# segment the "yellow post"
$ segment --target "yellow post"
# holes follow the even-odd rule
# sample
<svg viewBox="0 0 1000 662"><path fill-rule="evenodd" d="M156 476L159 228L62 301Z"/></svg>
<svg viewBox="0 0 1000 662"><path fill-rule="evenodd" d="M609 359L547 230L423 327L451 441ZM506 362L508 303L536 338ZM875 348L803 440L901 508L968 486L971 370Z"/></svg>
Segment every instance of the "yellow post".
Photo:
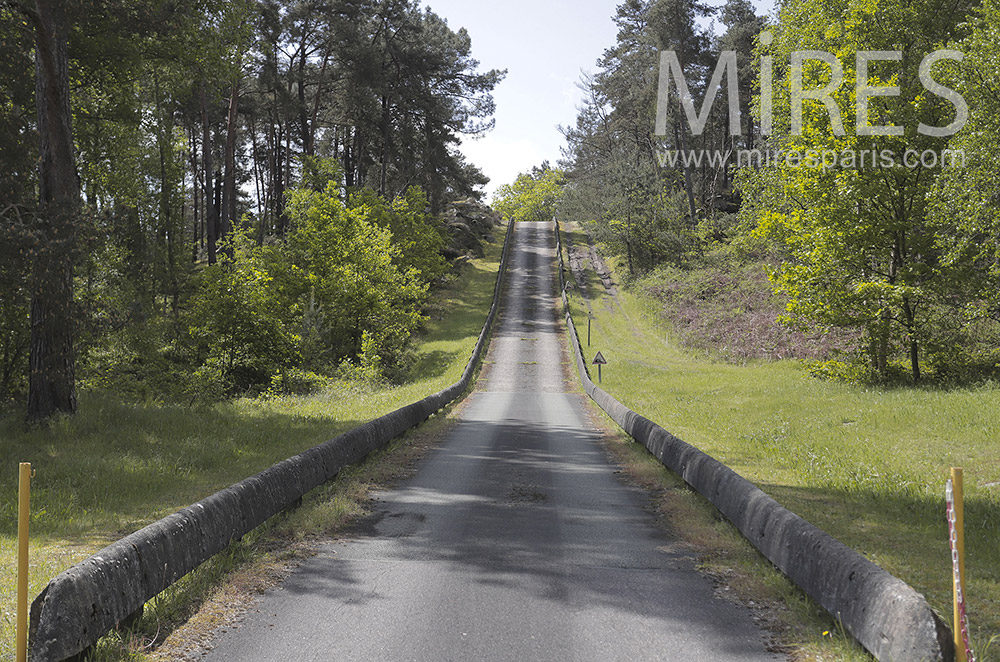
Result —
<svg viewBox="0 0 1000 662"><path fill-rule="evenodd" d="M956 648L956 662L967 662L966 647L962 633L963 625L961 611L959 607L959 589L964 599L965 593L964 529L963 484L963 468L951 468L951 475L953 490L956 542L959 570L959 582L953 589L954 614L953 625L953 630Z"/></svg>
<svg viewBox="0 0 1000 662"><path fill-rule="evenodd" d="M16 633L16 662L26 662L27 656L28 597L29 541L30 491L31 463L20 463L19 480L19 508L18 531L19 544L18 555Z"/></svg>

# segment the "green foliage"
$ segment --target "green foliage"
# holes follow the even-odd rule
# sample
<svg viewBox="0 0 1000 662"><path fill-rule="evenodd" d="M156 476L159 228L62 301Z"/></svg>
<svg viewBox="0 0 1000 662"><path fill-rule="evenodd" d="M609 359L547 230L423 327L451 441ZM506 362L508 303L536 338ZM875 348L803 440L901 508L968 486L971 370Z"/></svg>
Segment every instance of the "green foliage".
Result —
<svg viewBox="0 0 1000 662"><path fill-rule="evenodd" d="M0 9L0 87L0 165L0 200L5 208L8 204L33 202L35 195L35 162L37 154L37 142L32 130L35 124L33 67L33 42L25 18L10 5L4 4Z"/></svg>
<svg viewBox="0 0 1000 662"><path fill-rule="evenodd" d="M789 298L787 321L800 325L817 324L862 330L869 363L876 372L887 377L895 347L905 350L914 379L921 378L920 351L939 334L935 326L950 285L940 271L940 252L927 213L928 193L941 168L865 166L860 155L890 152L900 159L909 150L942 152L948 141L918 134L916 125L946 126L955 110L942 98L925 93L916 71L924 55L955 31L963 10L945 15L935 11L933 3L848 1L835 6L812 0L797 0L783 4L772 45L760 47L758 53L772 56L775 64L774 131L766 149L807 156L810 152L837 154L837 163L825 168L813 162L784 159L762 169L742 169L739 179L745 202L741 212L756 234L781 246L786 259L771 273L776 289ZM843 121L844 135L837 135L836 125L823 104L812 101L804 106L801 136L791 130L791 53L811 49L829 51L844 64L844 83L832 94ZM900 97L890 102L883 98L871 102L869 124L903 126L906 133L898 136L862 136L855 130L855 54L864 50L895 50L904 43L903 63L885 63L869 72L869 85L900 86ZM829 82L831 75L828 65L809 60L804 68L804 88L813 90Z"/></svg>
<svg viewBox="0 0 1000 662"><path fill-rule="evenodd" d="M0 298L0 405L10 398L23 394L27 378L27 361L29 341L28 324L29 295L27 290L28 280L28 268L15 233L6 225L12 221L9 214L0 213L0 232L6 231L6 241L0 242L0 290L3 294Z"/></svg>
<svg viewBox="0 0 1000 662"><path fill-rule="evenodd" d="M402 269L395 263L401 259L401 250L393 244L391 231L378 226L367 207L349 208L340 200L338 187L331 183L323 193L299 188L291 194L289 208L294 228L288 238L289 265L285 270L284 297L303 302L307 298L322 315L323 323L317 330L327 347L326 358L331 364L365 355L371 363L378 357L380 366L389 372L400 367L407 340L421 322L420 308L427 297L427 285L420 280L420 273L414 268Z"/></svg>
<svg viewBox="0 0 1000 662"><path fill-rule="evenodd" d="M403 271L416 270L421 280L427 283L433 283L446 273L448 266L442 254L445 244L444 229L440 221L429 214L427 197L419 187L409 187L404 195L390 202L384 199L371 189L364 189L350 195L349 208L362 210L367 221L389 231L392 243L398 250L393 263Z"/></svg>
<svg viewBox="0 0 1000 662"><path fill-rule="evenodd" d="M425 202L418 189L411 191L408 198L391 205L371 192L359 195L359 206L349 208L341 201L339 183L329 180L323 191L300 187L291 193L288 207L293 226L285 242L260 246L254 242L247 228L232 234L217 264L204 268L188 315L198 368L195 381L218 382L227 393L269 389L271 393L302 392L323 384L323 375L338 371L370 381L397 374L405 367L407 342L423 320L420 310L427 297L427 285L416 266L407 264L403 250L394 243L392 231L379 225L380 221L411 232L410 256L427 269L441 269L438 254L425 255L421 250L437 245L432 240L419 247L420 231L430 228L422 210L415 212L410 208Z"/></svg>
<svg viewBox="0 0 1000 662"><path fill-rule="evenodd" d="M274 373L271 379L271 383L266 393L267 397L293 396L300 395L310 395L331 387L336 383L332 378L299 368L292 368L285 370L280 370Z"/></svg>
<svg viewBox="0 0 1000 662"><path fill-rule="evenodd" d="M942 254L942 270L951 283L951 294L966 320L972 324L1000 320L1000 216L998 209L996 185L1000 172L995 153L1000 139L1000 103L996 91L1000 85L1000 54L996 48L1000 35L1000 5L994 0L986 0L976 11L969 23L967 36L951 46L964 53L964 61L948 80L948 84L959 91L969 105L970 116L966 128L951 140L949 147L964 156L962 164L945 170L937 180L930 203L931 224L937 238L937 248Z"/></svg>
<svg viewBox="0 0 1000 662"><path fill-rule="evenodd" d="M23 216L30 216L28 206L33 205L37 197L34 180L37 157L37 141L33 133L34 121L33 43L24 18L11 7L5 5L0 8L0 125L0 406L11 398L23 395L27 385L28 324L28 290L29 262L23 235Z"/></svg>
<svg viewBox="0 0 1000 662"><path fill-rule="evenodd" d="M205 268L201 275L198 290L191 303L190 318L190 334L196 344L200 376L211 381L220 381L228 393L241 393L268 382L272 374L292 364L297 358L297 344L299 340L287 318L288 312L287 301L274 283L274 271L271 266L275 251L255 245L244 230L231 236L219 262Z"/></svg>
<svg viewBox="0 0 1000 662"><path fill-rule="evenodd" d="M339 187L344 177L343 169L338 161L334 159L318 157L306 154L298 158L301 169L300 178L300 187L320 193L324 192L331 183Z"/></svg>
<svg viewBox="0 0 1000 662"><path fill-rule="evenodd" d="M540 167L534 168L531 172L520 174L513 184L504 184L497 190L492 205L499 213L515 222L527 221L540 222L550 221L556 214L565 182L565 176L562 170L550 168L547 162Z"/></svg>

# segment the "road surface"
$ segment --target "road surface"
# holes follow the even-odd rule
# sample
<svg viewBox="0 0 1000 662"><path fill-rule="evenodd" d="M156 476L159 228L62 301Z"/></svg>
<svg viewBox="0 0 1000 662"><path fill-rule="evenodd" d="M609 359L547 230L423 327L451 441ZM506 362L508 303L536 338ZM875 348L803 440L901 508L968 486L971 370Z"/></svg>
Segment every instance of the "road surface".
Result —
<svg viewBox="0 0 1000 662"><path fill-rule="evenodd" d="M516 229L504 310L483 377L450 436L421 462L416 476L380 497L375 514L353 532L353 540L328 545L261 600L239 625L216 637L208 662L386 660L597 660L757 661L781 659L765 651L765 637L754 625L748 610L714 596L711 582L694 570L694 560L655 526L645 494L620 482L586 419L582 395L566 392L555 308L554 238L550 224L520 224Z"/></svg>

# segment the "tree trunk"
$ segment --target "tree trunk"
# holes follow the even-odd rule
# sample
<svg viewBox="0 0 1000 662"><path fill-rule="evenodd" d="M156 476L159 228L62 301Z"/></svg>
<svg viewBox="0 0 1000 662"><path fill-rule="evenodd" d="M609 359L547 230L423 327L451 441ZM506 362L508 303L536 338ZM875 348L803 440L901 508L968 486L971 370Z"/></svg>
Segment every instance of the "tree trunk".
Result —
<svg viewBox="0 0 1000 662"><path fill-rule="evenodd" d="M209 237L209 241L215 248L214 254L217 260L218 242L221 237L220 229L221 225L221 219L220 214L222 206L223 188L223 180L221 172L216 170L213 181L214 183L212 188L213 196L213 215L208 219Z"/></svg>
<svg viewBox="0 0 1000 662"><path fill-rule="evenodd" d="M630 199L627 203L628 207L626 224L625 243L627 260L630 278L636 276L633 254L632 243L632 217L631 202Z"/></svg>
<svg viewBox="0 0 1000 662"><path fill-rule="evenodd" d="M387 193L387 183L388 153L391 134L391 114L390 101L387 96L383 96L381 101L382 105L382 117L381 121L382 139L380 158L380 179L379 192L381 196L385 197Z"/></svg>
<svg viewBox="0 0 1000 662"><path fill-rule="evenodd" d="M314 99L311 121L307 138L306 149L307 154L314 155L315 147L316 128L325 79L330 53L329 45L325 50Z"/></svg>
<svg viewBox="0 0 1000 662"><path fill-rule="evenodd" d="M269 222L269 228L273 228L279 236L284 232L280 225L280 218L277 212L277 197L280 193L278 183L280 178L277 164L279 160L278 155L280 145L275 126L276 122L273 111L266 121L265 141L268 190L265 198L267 202L266 212Z"/></svg>
<svg viewBox="0 0 1000 662"><path fill-rule="evenodd" d="M884 313L882 320L876 324L872 332L870 349L872 364L879 376L886 377L888 372L888 354L889 326L890 322Z"/></svg>
<svg viewBox="0 0 1000 662"><path fill-rule="evenodd" d="M287 130L284 134L285 143L283 152L284 164L284 172L282 182L282 198L284 197L284 187L291 185L292 179L292 160L293 156L292 151L291 134L291 130ZM278 203L281 207L282 213L284 216L284 205L283 200L279 200Z"/></svg>
<svg viewBox="0 0 1000 662"><path fill-rule="evenodd" d="M345 185L348 190L352 190L356 185L354 152L352 148L352 131L350 127L344 129L343 142L343 159L345 175Z"/></svg>
<svg viewBox="0 0 1000 662"><path fill-rule="evenodd" d="M311 156L314 155L314 149L311 138L311 133L305 91L305 77L306 65L308 60L306 42L301 45L301 55L297 70L297 91L299 123L300 138L302 142L304 154ZM306 36L304 33L303 38L303 42L305 42Z"/></svg>
<svg viewBox="0 0 1000 662"><path fill-rule="evenodd" d="M687 152L687 143L684 131L675 126L675 137L682 151L682 157L684 164L684 172L685 190L688 198L691 228L696 228L698 223L697 211L694 194L693 183L690 165L685 157Z"/></svg>
<svg viewBox="0 0 1000 662"><path fill-rule="evenodd" d="M174 164L173 142L174 116L172 111L168 108L159 109L161 123L158 138L158 147L160 183L160 237L167 254L167 272L164 284L168 288L175 320L178 320L179 296L179 284L177 276L175 244L177 236L176 226L183 227L183 214L178 222L173 213L173 199L174 185L171 180L170 169ZM159 82L156 78L157 102L169 106L169 100L162 98L159 91Z"/></svg>
<svg viewBox="0 0 1000 662"><path fill-rule="evenodd" d="M227 120L227 130L225 152L225 169L223 191L221 220L218 239L224 239L230 232L236 219L236 175L235 152L239 99L239 77L237 76L233 83L232 87Z"/></svg>
<svg viewBox="0 0 1000 662"><path fill-rule="evenodd" d="M74 226L80 203L79 180L75 169L68 69L68 28L61 3L48 0L37 0L35 30L36 52L36 97L40 154L40 178L39 187L45 239L34 256L31 284L29 379L27 417L30 422L40 422L59 412L75 413L77 406L73 344L73 252L76 240Z"/></svg>
<svg viewBox="0 0 1000 662"><path fill-rule="evenodd" d="M267 233L267 201L264 197L265 186L263 169L261 165L258 145L256 120L252 115L248 120L248 128L250 135L252 163L258 224L257 233L257 245L262 246Z"/></svg>
<svg viewBox="0 0 1000 662"><path fill-rule="evenodd" d="M207 258L209 264L215 264L217 260L217 247L216 242L217 238L215 221L217 211L214 201L214 192L212 184L213 163L212 154L211 129L209 121L208 104L205 81L202 79L200 95L203 130L202 142L203 152L203 168L205 176L205 203L203 215L205 220L207 240Z"/></svg>
<svg viewBox="0 0 1000 662"><path fill-rule="evenodd" d="M191 259L192 263L196 263L198 259L199 247L201 235L201 228L199 222L199 197L201 193L199 186L199 173L197 157L195 126L192 122L190 134L189 162L191 167L192 183L193 218L192 229L192 248Z"/></svg>
<svg viewBox="0 0 1000 662"><path fill-rule="evenodd" d="M903 302L903 307L909 341L909 353L913 378L915 382L921 381L921 373L919 359L919 345L916 334L916 329L915 310L908 297L904 297Z"/></svg>

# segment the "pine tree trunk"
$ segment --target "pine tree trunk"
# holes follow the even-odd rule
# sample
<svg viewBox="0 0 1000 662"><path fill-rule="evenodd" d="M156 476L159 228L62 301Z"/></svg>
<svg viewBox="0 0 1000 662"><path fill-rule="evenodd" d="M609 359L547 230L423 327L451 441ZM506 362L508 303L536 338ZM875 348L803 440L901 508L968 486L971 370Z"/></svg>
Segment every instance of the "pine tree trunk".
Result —
<svg viewBox="0 0 1000 662"><path fill-rule="evenodd" d="M193 224L192 222L192 238L191 259L192 263L196 263L198 259L201 230L199 212L199 196L202 194L199 186L199 172L197 158L196 139L194 123L192 123L190 135L190 141L189 160L191 168L192 180Z"/></svg>
<svg viewBox="0 0 1000 662"><path fill-rule="evenodd" d="M160 185L160 236L167 258L165 285L171 300L172 311L176 321L178 317L179 299L179 284L177 275L175 245L177 234L175 226L181 226L183 221L177 222L173 213L173 202L172 197L174 186L170 178L169 166L173 166L174 157L172 144L174 125L174 114L168 109L159 109L161 122L158 148ZM156 83L158 103L168 104L170 102L161 98L158 78Z"/></svg>
<svg viewBox="0 0 1000 662"><path fill-rule="evenodd" d="M876 326L873 341L873 349L872 354L873 366L880 377L886 377L888 374L888 352L890 321L887 313L883 313L882 318Z"/></svg>
<svg viewBox="0 0 1000 662"><path fill-rule="evenodd" d="M212 184L213 163L212 156L211 130L209 122L207 93L205 87L205 81L202 79L200 95L203 130L203 146L203 168L205 175L205 196L204 215L207 239L207 258L209 264L215 264L217 260L217 248L216 244L217 234L216 221L217 211L214 201L214 192Z"/></svg>
<svg viewBox="0 0 1000 662"><path fill-rule="evenodd" d="M36 47L36 98L40 147L40 196L44 239L34 257L31 289L28 421L40 422L57 413L75 413L77 407L73 345L73 250L75 246L74 222L79 212L80 192L74 161L72 123L69 94L68 51L68 28L61 3L44 0L37 0L35 29Z"/></svg>
<svg viewBox="0 0 1000 662"><path fill-rule="evenodd" d="M216 170L213 180L213 215L208 219L209 237L209 241L216 248L211 252L217 260L218 246L218 242L221 236L220 232L221 222L221 218L220 214L222 206L223 177L220 171ZM211 263L215 263L214 259Z"/></svg>
<svg viewBox="0 0 1000 662"><path fill-rule="evenodd" d="M305 72L308 59L307 56L308 51L307 46L304 42L301 46L301 55L297 70L297 93L300 137L303 147L303 151L305 155L313 156L314 152L305 92Z"/></svg>
<svg viewBox="0 0 1000 662"><path fill-rule="evenodd" d="M232 86L227 122L227 131L225 153L223 193L220 229L218 239L223 239L229 234L236 219L236 175L235 152L239 99L239 78L237 77Z"/></svg>
<svg viewBox="0 0 1000 662"><path fill-rule="evenodd" d="M330 48L328 45L324 54L314 99L313 107L306 146L306 153L314 156L315 148L316 127L320 108L320 102L323 95L323 88L329 60L330 52Z"/></svg>
<svg viewBox="0 0 1000 662"><path fill-rule="evenodd" d="M268 202L264 196L265 189L263 168L260 162L260 153L257 138L257 128L255 116L250 116L248 120L248 128L250 135L252 164L258 221L257 236L256 240L258 246L262 246L267 233L268 223L267 212Z"/></svg>
<svg viewBox="0 0 1000 662"><path fill-rule="evenodd" d="M391 134L391 117L390 102L388 96L383 96L381 101L382 105L382 118L381 122L382 140L380 159L380 177L379 192L382 197L386 196L387 188L388 153Z"/></svg>

